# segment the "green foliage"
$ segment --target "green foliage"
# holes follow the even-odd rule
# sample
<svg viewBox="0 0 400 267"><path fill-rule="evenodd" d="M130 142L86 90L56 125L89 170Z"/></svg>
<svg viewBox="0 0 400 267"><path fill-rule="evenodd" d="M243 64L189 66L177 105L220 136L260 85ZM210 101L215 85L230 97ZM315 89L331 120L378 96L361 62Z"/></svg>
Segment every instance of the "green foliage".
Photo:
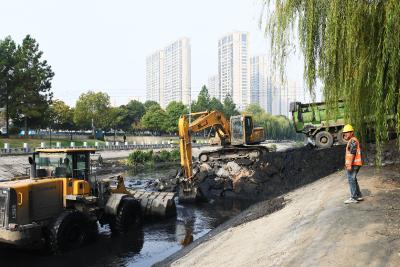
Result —
<svg viewBox="0 0 400 267"><path fill-rule="evenodd" d="M74 115L74 110L72 109L62 101L60 100L55 100L50 106L50 119L51 127L54 129L60 130L62 129L66 130L70 130L74 129L73 119Z"/></svg>
<svg viewBox="0 0 400 267"><path fill-rule="evenodd" d="M157 105L153 105L148 109L144 115L141 120L141 125L146 129L147 129L155 131L161 131L165 130L165 127L167 119L167 115L165 111L158 106Z"/></svg>
<svg viewBox="0 0 400 267"><path fill-rule="evenodd" d="M158 154L155 155L155 158L157 162L166 162L170 161L170 153L168 151L164 150L162 151Z"/></svg>
<svg viewBox="0 0 400 267"><path fill-rule="evenodd" d="M210 109L210 98L207 87L206 89L206 86L203 86L198 96L196 101L193 101L191 108L191 112L199 112L206 111Z"/></svg>
<svg viewBox="0 0 400 267"><path fill-rule="evenodd" d="M252 104L248 105L245 111L246 113L250 113L254 115L256 117L261 115L266 112L265 111L259 104Z"/></svg>
<svg viewBox="0 0 400 267"><path fill-rule="evenodd" d="M233 101L232 97L229 95L227 95L224 100L223 111L224 114L227 119L228 119L232 116L237 115L240 113L237 111L235 103Z"/></svg>
<svg viewBox="0 0 400 267"><path fill-rule="evenodd" d="M0 79L2 86L1 102L7 106L7 114L13 121L14 125L19 126L24 126L26 131L30 127L46 127L48 123L49 104L51 103L52 94L51 90L51 83L54 73L46 60L42 59L43 52L39 50L39 44L28 34L23 40L21 45L16 46L9 36L0 44L0 70L2 71Z"/></svg>
<svg viewBox="0 0 400 267"><path fill-rule="evenodd" d="M157 106L155 107L161 108L159 103L155 101L149 100L147 100L144 104L145 111L147 111L153 106Z"/></svg>
<svg viewBox="0 0 400 267"><path fill-rule="evenodd" d="M21 45L17 48L16 55L17 61L15 71L15 80L16 78L14 103L10 108L13 121L15 125L24 125L26 135L29 126L46 126L47 123L44 114L48 113L49 105L51 102L52 95L51 88L51 81L54 75L54 74L51 68L47 63L47 61L42 59L43 52L39 50L39 44L31 37L28 34L23 40Z"/></svg>
<svg viewBox="0 0 400 267"><path fill-rule="evenodd" d="M166 108L166 115L167 115L165 123L165 130L169 132L177 132L178 130L178 121L180 116L188 113L186 106L184 105L180 102L172 101Z"/></svg>
<svg viewBox="0 0 400 267"><path fill-rule="evenodd" d="M10 37L6 37L4 40L0 40L0 107L5 107L5 114L6 126L8 129L8 119L10 116L10 110L9 108L12 102L13 97L15 89L15 78L14 73L16 62L16 44ZM9 132L9 129L6 130Z"/></svg>
<svg viewBox="0 0 400 267"><path fill-rule="evenodd" d="M136 100L132 100L134 101L131 101L126 105L121 106L120 121L119 128L128 131L139 127L141 118L142 118L145 113L145 108L144 104Z"/></svg>
<svg viewBox="0 0 400 267"><path fill-rule="evenodd" d="M287 117L283 116L274 116L269 114L264 111L264 109L257 104L251 104L245 109L244 113L253 115L255 125L264 128L266 134L266 138L271 140L284 140L282 139L291 140L298 140L303 138L302 134L297 134L294 129L293 122L288 119Z"/></svg>
<svg viewBox="0 0 400 267"><path fill-rule="evenodd" d="M180 160L180 157L179 150L177 149L171 151L163 150L159 153L155 153L151 150L146 152L146 151L137 150L128 155L128 166L147 165L153 166L156 163L160 163L175 162Z"/></svg>
<svg viewBox="0 0 400 267"><path fill-rule="evenodd" d="M266 10L270 11L267 15L266 31L270 34L272 41L272 53L275 57L275 61L280 67L283 72L294 27L297 26L301 50L304 55L305 68L304 75L308 87L312 93L318 78L324 83L324 96L331 114L335 113L336 102L340 99L345 100L346 120L354 125L363 139L365 135L365 127L367 118L375 118L374 127L378 153L382 142L388 139L388 132L392 126L399 132L400 104L399 98L400 84L400 33L399 29L400 21L400 0L387 0L365 1L341 0L320 1L310 0L279 0L273 1L267 0ZM395 123L388 123L387 116L395 115L397 119Z"/></svg>
<svg viewBox="0 0 400 267"><path fill-rule="evenodd" d="M112 129L115 130L118 128L120 128L120 126L122 123L122 108L120 107L109 107L107 111L107 114L105 114L104 119L103 129L108 130Z"/></svg>
<svg viewBox="0 0 400 267"><path fill-rule="evenodd" d="M180 161L180 153L179 149L175 149L171 151L170 152L170 160L173 161Z"/></svg>
<svg viewBox="0 0 400 267"><path fill-rule="evenodd" d="M213 97L210 102L209 106L209 110L214 110L222 112L224 112L224 108L223 104L219 100L214 97Z"/></svg>
<svg viewBox="0 0 400 267"><path fill-rule="evenodd" d="M129 154L128 159L128 165L131 166L137 165L140 164L144 164L148 162L153 161L153 150L147 151L149 152L138 150L135 151Z"/></svg>
<svg viewBox="0 0 400 267"><path fill-rule="evenodd" d="M105 93L99 92L95 93L95 92L90 91L82 94L77 101L74 114L74 123L79 127L83 129L91 129L92 118L95 126L101 128L106 128L109 124L109 117L106 117L110 110L110 100L109 96Z"/></svg>

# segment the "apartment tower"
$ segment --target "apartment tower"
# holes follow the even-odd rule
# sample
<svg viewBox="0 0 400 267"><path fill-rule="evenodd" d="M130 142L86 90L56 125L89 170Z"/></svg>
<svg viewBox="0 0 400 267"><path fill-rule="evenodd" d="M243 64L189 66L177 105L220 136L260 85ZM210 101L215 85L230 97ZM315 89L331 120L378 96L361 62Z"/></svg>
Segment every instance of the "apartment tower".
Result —
<svg viewBox="0 0 400 267"><path fill-rule="evenodd" d="M153 100L158 102L164 109L171 101L179 101L186 105L190 103L191 87L191 50L189 38L184 37L168 45L163 49L149 56L146 62L147 74L146 79L147 89L147 100Z"/></svg>
<svg viewBox="0 0 400 267"><path fill-rule="evenodd" d="M240 32L236 31L225 35L218 42L218 64L219 86L221 101L223 101L227 95L231 96L234 102L241 111L250 103L250 81L249 46L249 34L246 32Z"/></svg>
<svg viewBox="0 0 400 267"><path fill-rule="evenodd" d="M250 57L250 103L254 103L259 104L267 113L272 113L272 85L268 69L267 60L266 55L259 55Z"/></svg>

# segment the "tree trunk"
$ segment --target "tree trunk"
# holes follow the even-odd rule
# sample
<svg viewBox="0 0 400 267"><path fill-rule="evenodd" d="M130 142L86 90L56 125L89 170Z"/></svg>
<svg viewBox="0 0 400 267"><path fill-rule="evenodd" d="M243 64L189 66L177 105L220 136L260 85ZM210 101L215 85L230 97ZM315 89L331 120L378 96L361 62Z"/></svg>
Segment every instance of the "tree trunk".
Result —
<svg viewBox="0 0 400 267"><path fill-rule="evenodd" d="M25 130L25 134L24 132L25 137L28 137L28 119L25 115L24 120L24 124L25 124L24 126Z"/></svg>
<svg viewBox="0 0 400 267"><path fill-rule="evenodd" d="M5 116L6 122L6 137L10 136L9 135L9 111L8 96L5 97L7 97L6 102L6 108L5 106L6 110L5 112L6 118Z"/></svg>

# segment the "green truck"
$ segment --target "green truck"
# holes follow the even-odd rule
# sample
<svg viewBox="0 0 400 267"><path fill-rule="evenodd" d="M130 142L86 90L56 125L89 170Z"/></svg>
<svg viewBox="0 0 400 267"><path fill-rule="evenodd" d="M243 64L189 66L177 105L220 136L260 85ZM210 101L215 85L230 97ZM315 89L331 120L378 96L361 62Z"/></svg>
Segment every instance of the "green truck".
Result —
<svg viewBox="0 0 400 267"><path fill-rule="evenodd" d="M338 110L337 114L333 114L328 118L326 110L326 105L324 102L303 104L300 102L292 102L290 105L290 111L292 115L292 118L296 132L305 134L307 137L307 143L322 148L326 148L330 147L334 144L345 144L346 142L343 138L342 130L345 124L344 117L344 102L338 102Z"/></svg>

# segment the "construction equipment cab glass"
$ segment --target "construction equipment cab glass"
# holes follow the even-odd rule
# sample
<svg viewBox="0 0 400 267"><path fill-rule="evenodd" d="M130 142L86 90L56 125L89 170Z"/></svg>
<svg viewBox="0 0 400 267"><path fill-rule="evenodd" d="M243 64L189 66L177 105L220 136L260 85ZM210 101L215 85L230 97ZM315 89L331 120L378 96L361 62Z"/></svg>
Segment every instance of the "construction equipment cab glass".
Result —
<svg viewBox="0 0 400 267"><path fill-rule="evenodd" d="M241 145L255 143L259 143L260 141L261 140L257 140L257 142L252 142L252 138L251 137L253 133L253 121L251 116L245 116L240 115L238 116L233 116L230 118L231 130L232 132L231 145Z"/></svg>
<svg viewBox="0 0 400 267"><path fill-rule="evenodd" d="M32 164L31 173L35 178L45 177L68 178L84 179L88 179L90 172L90 168L89 164L90 160L90 153L93 153L93 151L85 149L41 149L33 154L33 160L34 164Z"/></svg>

